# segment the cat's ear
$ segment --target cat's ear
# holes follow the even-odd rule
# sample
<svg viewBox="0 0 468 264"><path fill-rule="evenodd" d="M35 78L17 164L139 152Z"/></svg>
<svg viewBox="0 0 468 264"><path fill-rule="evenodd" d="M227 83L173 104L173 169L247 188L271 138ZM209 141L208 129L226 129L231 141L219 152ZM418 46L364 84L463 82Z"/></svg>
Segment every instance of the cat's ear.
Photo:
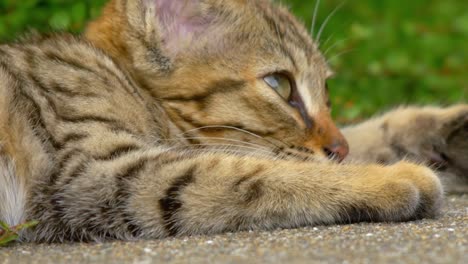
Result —
<svg viewBox="0 0 468 264"><path fill-rule="evenodd" d="M213 23L213 17L209 12L209 5L202 0L141 0L139 1L128 1L128 19L133 26L144 30L143 34L150 41L157 41L168 51L172 53L176 53L185 47L190 45L200 37L209 32L208 30Z"/></svg>

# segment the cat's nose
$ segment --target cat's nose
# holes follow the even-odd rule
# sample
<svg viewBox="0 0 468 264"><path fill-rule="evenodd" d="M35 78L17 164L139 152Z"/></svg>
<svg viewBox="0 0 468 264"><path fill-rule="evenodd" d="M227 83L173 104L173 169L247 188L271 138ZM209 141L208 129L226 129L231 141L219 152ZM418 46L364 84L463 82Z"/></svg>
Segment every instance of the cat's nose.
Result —
<svg viewBox="0 0 468 264"><path fill-rule="evenodd" d="M310 129L308 133L308 137L304 143L304 146L310 149L321 152L327 156L327 157L336 161L341 162L346 158L349 152L349 146L346 139L338 128L334 123L329 113L321 113L313 116L314 122L314 127Z"/></svg>
<svg viewBox="0 0 468 264"><path fill-rule="evenodd" d="M330 145L323 148L324 153L331 159L333 159L339 162L342 162L347 156L349 152L349 147L347 142L345 141L336 141L336 142Z"/></svg>

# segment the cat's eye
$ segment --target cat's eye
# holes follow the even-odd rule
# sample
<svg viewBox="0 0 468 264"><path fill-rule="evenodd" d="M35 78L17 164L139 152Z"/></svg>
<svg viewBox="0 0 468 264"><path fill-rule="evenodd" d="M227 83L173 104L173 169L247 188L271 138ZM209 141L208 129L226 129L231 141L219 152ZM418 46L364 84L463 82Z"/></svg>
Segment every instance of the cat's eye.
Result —
<svg viewBox="0 0 468 264"><path fill-rule="evenodd" d="M286 100L290 98L292 91L292 87L290 79L286 76L282 74L278 73L273 73L275 74L271 74L264 77L264 81L282 97Z"/></svg>

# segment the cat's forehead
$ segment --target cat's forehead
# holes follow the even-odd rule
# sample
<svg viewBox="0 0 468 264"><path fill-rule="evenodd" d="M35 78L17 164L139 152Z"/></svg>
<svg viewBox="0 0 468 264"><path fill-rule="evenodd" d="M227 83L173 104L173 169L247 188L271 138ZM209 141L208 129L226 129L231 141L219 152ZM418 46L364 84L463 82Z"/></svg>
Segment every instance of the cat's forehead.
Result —
<svg viewBox="0 0 468 264"><path fill-rule="evenodd" d="M279 61L284 64L288 64L297 71L309 75L318 75L322 79L328 78L331 72L317 45L312 39L309 32L303 24L286 8L277 3L267 0L253 0L247 1L237 0L210 1L208 13L215 18L215 25L222 25L209 30L218 33L219 38L213 46L218 47L224 57L229 52L235 53L241 61L245 60L245 56L255 56L259 61L272 62ZM211 44L213 39L208 39Z"/></svg>
<svg viewBox="0 0 468 264"><path fill-rule="evenodd" d="M259 19L263 20L266 27L264 31L271 41L276 47L280 54L288 58L296 67L302 70L313 70L314 73L320 74L322 78L327 78L333 75L333 74L319 48L318 44L314 42L305 26L295 17L291 13L287 8L277 4L273 4L269 1L263 1L251 1L258 3L258 9L261 15Z"/></svg>

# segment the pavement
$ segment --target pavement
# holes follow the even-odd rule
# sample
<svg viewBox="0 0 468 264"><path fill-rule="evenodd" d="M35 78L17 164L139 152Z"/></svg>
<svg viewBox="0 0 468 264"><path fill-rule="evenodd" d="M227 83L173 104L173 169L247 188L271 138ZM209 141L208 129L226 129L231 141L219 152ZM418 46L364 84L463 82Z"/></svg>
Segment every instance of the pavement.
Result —
<svg viewBox="0 0 468 264"><path fill-rule="evenodd" d="M444 216L435 220L425 220L403 223L381 223L375 224L365 223L349 225L321 226L290 230L280 230L269 232L253 232L230 233L221 235L134 242L117 242L98 244L55 244L51 245L19 244L0 249L0 263L22 264L27 263L113 263L243 263L409 263L438 263L463 264L468 263L468 195L447 196Z"/></svg>

